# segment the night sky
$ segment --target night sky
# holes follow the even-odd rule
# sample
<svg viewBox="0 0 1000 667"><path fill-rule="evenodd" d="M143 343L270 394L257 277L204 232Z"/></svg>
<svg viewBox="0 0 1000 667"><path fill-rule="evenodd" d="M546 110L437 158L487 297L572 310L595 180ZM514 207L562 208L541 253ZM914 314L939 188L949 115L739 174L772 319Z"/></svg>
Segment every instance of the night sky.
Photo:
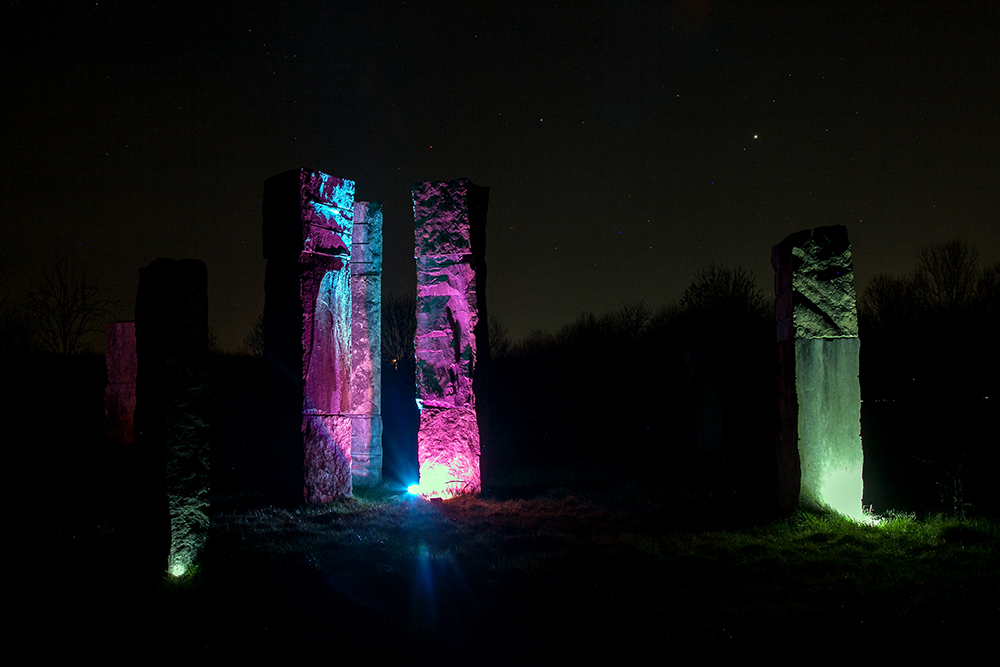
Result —
<svg viewBox="0 0 1000 667"><path fill-rule="evenodd" d="M795 230L843 223L851 236L859 292L878 271L901 275L914 269L919 247L962 236L979 249L983 265L1000 259L1000 2L687 2L422 2L62 3L6 2L0 13L4 67L0 68L0 247L17 275L15 290L60 255L79 265L123 306L117 319L132 319L138 269L158 257L201 258L208 265L210 323L225 348L238 348L264 304L260 206L265 178L305 166L356 181L357 198L385 203L385 292L414 292L412 186L415 182L466 177L490 188L487 247L489 311L518 339L534 329L555 330L586 310L601 314L632 300L657 308L677 300L696 272L712 263L748 267L771 295L770 247Z"/></svg>

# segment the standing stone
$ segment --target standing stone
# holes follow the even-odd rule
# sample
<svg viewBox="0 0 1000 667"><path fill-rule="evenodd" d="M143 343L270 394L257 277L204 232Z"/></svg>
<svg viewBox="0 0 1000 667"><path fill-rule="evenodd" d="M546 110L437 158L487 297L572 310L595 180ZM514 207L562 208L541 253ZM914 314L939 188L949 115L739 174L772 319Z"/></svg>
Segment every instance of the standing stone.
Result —
<svg viewBox="0 0 1000 667"><path fill-rule="evenodd" d="M138 362L136 379L137 405L135 424L138 444L166 462L165 487L169 507L170 537L168 573L180 577L195 563L206 542L209 526L209 421L207 290L207 271L202 261L158 259L141 270L135 313L135 348Z"/></svg>
<svg viewBox="0 0 1000 667"><path fill-rule="evenodd" d="M116 322L108 324L106 329L107 343L106 363L108 382L104 393L105 413L105 432L108 439L123 444L134 444L134 416L136 401L136 369L135 322Z"/></svg>
<svg viewBox="0 0 1000 667"><path fill-rule="evenodd" d="M687 420L688 435L695 446L695 450L701 455L720 455L723 450L722 404L721 393L711 374L706 368L705 360L692 347L684 351L684 394L687 402L685 408L693 418Z"/></svg>
<svg viewBox="0 0 1000 667"><path fill-rule="evenodd" d="M263 220L264 257L267 261L265 282L264 345L272 391L271 442L275 448L273 494L287 500L289 488L299 487L307 502L316 504L351 495L351 293L348 266L351 250L354 209L354 182L301 168L269 178L264 185Z"/></svg>
<svg viewBox="0 0 1000 667"><path fill-rule="evenodd" d="M351 332L352 346L351 401L352 425L351 448L353 485L358 486L376 486L382 481L381 356L381 283L382 261L382 211L380 202L355 202L350 271L352 310Z"/></svg>
<svg viewBox="0 0 1000 667"><path fill-rule="evenodd" d="M798 506L821 510L833 510L858 519L862 516L863 476L863 455L860 427L859 341L851 252L845 226L833 226L807 230L791 235L772 249L772 264L775 270L776 313L779 360L779 414L778 455L780 475L780 504L784 510Z"/></svg>
<svg viewBox="0 0 1000 667"><path fill-rule="evenodd" d="M427 497L447 497L462 493L475 493L481 489L480 462L480 429L473 386L477 357L477 340L483 352L487 352L485 305L485 226L489 189L463 180L417 184L412 191L415 222L415 255L417 267L417 326L415 339L416 379L420 417L418 436L418 458L421 494Z"/></svg>

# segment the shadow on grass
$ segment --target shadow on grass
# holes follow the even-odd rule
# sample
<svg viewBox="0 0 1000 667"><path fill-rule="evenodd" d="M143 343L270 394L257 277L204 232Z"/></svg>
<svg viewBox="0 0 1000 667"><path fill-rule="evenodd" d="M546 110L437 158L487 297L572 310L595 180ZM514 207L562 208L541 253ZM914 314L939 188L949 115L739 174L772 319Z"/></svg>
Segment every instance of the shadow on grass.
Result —
<svg viewBox="0 0 1000 667"><path fill-rule="evenodd" d="M583 650L609 650L621 657L661 656L674 647L695 646L704 651L755 650L782 651L820 644L855 648L885 635L914 634L924 643L961 641L963 647L989 635L998 618L997 524L986 521L967 522L892 515L878 525L861 525L836 517L805 514L736 528L695 528L678 514L671 491L634 484L577 484L568 479L537 494L507 492L497 497L464 497L441 503L426 503L392 489L359 490L355 498L317 507L276 508L249 496L215 497L210 544L195 574L175 582L150 573L134 516L125 511L47 538L38 554L26 548L12 571L28 586L10 599L19 619L7 628L14 640L35 639L36 656L97 653L113 659L160 655L248 658L340 655L381 660L471 656L485 664L573 655ZM60 642L43 641L57 627Z"/></svg>

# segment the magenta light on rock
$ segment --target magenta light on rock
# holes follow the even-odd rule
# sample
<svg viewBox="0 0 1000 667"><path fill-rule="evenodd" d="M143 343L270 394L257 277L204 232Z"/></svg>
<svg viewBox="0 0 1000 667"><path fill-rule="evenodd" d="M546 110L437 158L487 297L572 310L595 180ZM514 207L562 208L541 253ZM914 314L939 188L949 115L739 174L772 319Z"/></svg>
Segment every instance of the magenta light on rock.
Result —
<svg viewBox="0 0 1000 667"><path fill-rule="evenodd" d="M485 272L484 249L488 188L477 186L464 179L447 182L429 182L416 185L412 191L415 225L415 256L417 267L417 327L415 339L416 379L420 417L418 440L419 487L422 497L446 497L480 491L480 430L473 387L477 349L476 333L484 291Z"/></svg>
<svg viewBox="0 0 1000 667"><path fill-rule="evenodd" d="M352 422L351 381L351 337L352 299L348 264L351 254L354 212L354 182L311 170L299 169L275 176L265 181L263 213L264 254L267 262L265 285L264 342L272 392L271 445L279 449L275 458L279 467L298 458L304 478L298 479L308 503L323 503L352 494L351 455ZM296 477L293 469L284 479Z"/></svg>
<svg viewBox="0 0 1000 667"><path fill-rule="evenodd" d="M106 367L108 380L104 394L105 412L105 433L110 440L124 444L134 444L134 415L136 403L136 367L135 322L116 322L108 324L106 329L107 341Z"/></svg>
<svg viewBox="0 0 1000 667"><path fill-rule="evenodd" d="M377 486L382 479L381 354L381 285L382 263L382 210L380 202L355 202L350 267L350 284L352 304L351 411L352 431L351 436L352 478L354 486Z"/></svg>

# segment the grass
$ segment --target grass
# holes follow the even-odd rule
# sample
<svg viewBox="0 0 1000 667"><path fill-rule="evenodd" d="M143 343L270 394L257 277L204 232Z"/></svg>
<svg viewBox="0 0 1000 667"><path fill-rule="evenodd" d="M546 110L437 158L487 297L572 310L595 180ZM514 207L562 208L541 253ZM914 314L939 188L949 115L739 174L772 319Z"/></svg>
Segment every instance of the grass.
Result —
<svg viewBox="0 0 1000 667"><path fill-rule="evenodd" d="M1000 577L996 569L997 529L993 522L959 522L938 516L919 521L911 516L890 514L871 526L839 517L800 513L787 520L743 530L678 531L664 521L667 511L652 492L646 496L625 485L610 493L578 495L565 491L537 498L498 501L464 497L440 504L377 497L279 515L233 516L234 523L220 531L238 530L252 544L267 544L275 555L299 551L321 572L339 574L340 591L365 604L402 613L394 620L407 628L417 619L438 618L421 635L445 641L433 631L439 623L477 635L488 625L556 644L604 636L609 630L637 640L654 636L668 643L746 644L779 649L810 643L812 625L841 632L839 642L879 627L882 631L928 628L940 633L942 624L980 624L979 610L988 608L995 619ZM422 574L428 579L418 586L412 579ZM413 612L414 600L423 612Z"/></svg>
<svg viewBox="0 0 1000 667"><path fill-rule="evenodd" d="M989 638L998 619L1000 529L993 521L887 514L862 525L837 516L799 513L784 520L736 528L696 528L678 518L670 493L623 483L607 489L556 489L537 496L497 500L471 496L434 504L380 490L324 506L284 509L233 498L216 499L209 547L195 573L178 581L144 576L130 559L135 528L106 519L51 543L43 563L83 562L87 572L38 572L39 561L21 570L54 585L43 601L31 597L21 601L43 618L61 600L57 615L77 650L161 651L234 656L313 654L350 645L354 655L375 658L477 655L486 664L527 656L563 656L582 647L640 656L647 650L694 645L705 651L751 650L792 651L808 646L856 648L884 637L913 637L915 650L939 642L965 647Z"/></svg>

